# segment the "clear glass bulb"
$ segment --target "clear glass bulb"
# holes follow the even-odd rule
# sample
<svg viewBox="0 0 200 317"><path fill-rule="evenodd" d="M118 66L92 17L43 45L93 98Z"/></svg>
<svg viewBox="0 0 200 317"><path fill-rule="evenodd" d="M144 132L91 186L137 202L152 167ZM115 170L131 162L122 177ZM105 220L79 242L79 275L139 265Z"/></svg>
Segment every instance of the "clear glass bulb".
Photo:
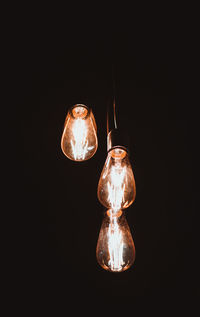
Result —
<svg viewBox="0 0 200 317"><path fill-rule="evenodd" d="M124 214L121 210L116 213L111 210L108 210L103 220L97 244L96 253L97 260L100 265L106 270L113 272L121 272L126 270L134 263L135 257L135 248L131 233L127 222Z"/></svg>
<svg viewBox="0 0 200 317"><path fill-rule="evenodd" d="M70 159L76 161L82 161L90 159L94 155L96 151L98 146L97 135L96 133L97 129L95 119L91 109L88 109L85 105L77 104L70 109L66 117L64 128L61 141L61 147L64 154Z"/></svg>
<svg viewBox="0 0 200 317"><path fill-rule="evenodd" d="M136 193L136 189L134 177L131 165L127 153L124 149L120 148L114 148L109 151L105 164L100 177L97 193L99 201L103 204L106 208L116 210L124 209L128 207L132 204L135 199Z"/></svg>

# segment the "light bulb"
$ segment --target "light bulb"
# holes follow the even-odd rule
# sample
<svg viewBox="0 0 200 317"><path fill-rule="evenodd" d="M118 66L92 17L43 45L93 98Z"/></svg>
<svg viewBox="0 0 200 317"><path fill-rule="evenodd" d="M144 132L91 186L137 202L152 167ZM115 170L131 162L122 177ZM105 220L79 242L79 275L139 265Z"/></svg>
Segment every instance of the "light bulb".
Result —
<svg viewBox="0 0 200 317"><path fill-rule="evenodd" d="M112 209L116 211L129 207L133 202L135 200L136 190L134 177L131 165L126 150L119 147L115 147L109 151L105 164L100 177L97 193L99 201L108 209Z"/></svg>
<svg viewBox="0 0 200 317"><path fill-rule="evenodd" d="M86 106L81 104L78 104L69 109L65 122L61 142L61 147L64 154L70 159L76 161L82 161L90 159L95 153L97 149L98 144L96 131L97 129L95 119L91 109Z"/></svg>
<svg viewBox="0 0 200 317"><path fill-rule="evenodd" d="M126 270L134 263L135 257L135 248L131 233L127 222L124 214L121 210L116 213L111 210L108 210L103 220L97 244L96 253L97 260L100 265L106 270L113 272L121 272Z"/></svg>

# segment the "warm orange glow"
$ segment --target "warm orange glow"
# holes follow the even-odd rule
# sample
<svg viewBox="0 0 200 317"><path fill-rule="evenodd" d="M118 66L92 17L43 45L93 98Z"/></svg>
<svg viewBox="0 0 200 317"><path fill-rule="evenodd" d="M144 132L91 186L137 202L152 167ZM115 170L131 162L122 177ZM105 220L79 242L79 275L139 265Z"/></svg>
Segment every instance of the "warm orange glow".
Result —
<svg viewBox="0 0 200 317"><path fill-rule="evenodd" d="M108 263L112 271L121 271L123 267L124 262L123 259L123 240L122 233L117 222L117 218L115 216L112 223L113 224L109 226L108 233L108 247L110 259Z"/></svg>
<svg viewBox="0 0 200 317"><path fill-rule="evenodd" d="M87 152L89 150L88 147L87 132L87 128L85 123L82 119L78 118L77 121L76 119L72 128L73 139L71 139L71 144L74 157L75 160L84 160Z"/></svg>
<svg viewBox="0 0 200 317"><path fill-rule="evenodd" d="M113 209L115 211L129 207L133 202L135 198L136 192L134 176L132 170L128 157L128 155L125 150L119 148L115 148L108 153L108 156L101 175L98 186L98 196L99 200L105 207Z"/></svg>
<svg viewBox="0 0 200 317"><path fill-rule="evenodd" d="M107 186L108 186L107 191L108 189L108 200L111 205L111 208L115 210L119 210L124 202L124 198L125 184L124 179L126 171L126 167L121 167L120 162L119 164L111 167L110 176L110 181L108 181Z"/></svg>
<svg viewBox="0 0 200 317"><path fill-rule="evenodd" d="M135 259L135 249L132 237L125 217L122 213L122 211L114 212L110 209L103 221L98 240L96 253L99 264L105 269L114 272L120 272L125 270L129 268L133 263Z"/></svg>
<svg viewBox="0 0 200 317"><path fill-rule="evenodd" d="M88 159L92 157L95 153L97 149L98 143L97 144L96 125L95 120L91 110L87 109L84 105L77 105L70 109L65 121L65 125L61 141L61 147L63 152L69 159L77 161L83 161Z"/></svg>

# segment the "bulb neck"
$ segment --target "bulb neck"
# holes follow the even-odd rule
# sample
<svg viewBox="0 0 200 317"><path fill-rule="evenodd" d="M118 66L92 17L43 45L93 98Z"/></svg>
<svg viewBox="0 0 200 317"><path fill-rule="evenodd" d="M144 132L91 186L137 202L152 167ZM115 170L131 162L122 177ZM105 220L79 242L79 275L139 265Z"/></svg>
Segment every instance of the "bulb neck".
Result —
<svg viewBox="0 0 200 317"><path fill-rule="evenodd" d="M71 115L74 119L86 119L90 114L91 110L92 109L87 106L83 104L76 104L72 106L69 110L69 111Z"/></svg>
<svg viewBox="0 0 200 317"><path fill-rule="evenodd" d="M113 149L116 148L121 148L127 152L129 154L130 154L129 149L128 151L129 145L129 139L128 134L124 131L122 131L118 129L114 129L110 131L107 136L107 150L108 152Z"/></svg>
<svg viewBox="0 0 200 317"><path fill-rule="evenodd" d="M122 210L115 211L111 209L108 209L110 210L106 210L108 211L106 212L108 217L115 218L115 217L118 218L122 215L123 211L122 213Z"/></svg>

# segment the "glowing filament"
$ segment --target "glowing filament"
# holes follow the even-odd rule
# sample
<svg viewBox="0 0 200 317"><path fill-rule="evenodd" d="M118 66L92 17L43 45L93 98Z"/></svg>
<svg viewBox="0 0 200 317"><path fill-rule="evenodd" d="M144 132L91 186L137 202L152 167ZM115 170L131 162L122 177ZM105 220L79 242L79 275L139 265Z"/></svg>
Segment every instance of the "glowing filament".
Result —
<svg viewBox="0 0 200 317"><path fill-rule="evenodd" d="M71 144L75 161L76 159L80 159L84 160L85 158L85 156L88 151L87 131L87 129L84 120L80 119L76 119L73 126L72 133L75 141L71 140Z"/></svg>
<svg viewBox="0 0 200 317"><path fill-rule="evenodd" d="M118 167L113 166L111 170L111 182L109 182L107 183L108 189L108 199L111 205L111 208L116 211L120 209L122 204L124 201L125 183L124 179L126 171L126 168L124 167L116 168Z"/></svg>
<svg viewBox="0 0 200 317"><path fill-rule="evenodd" d="M116 219L113 219L113 221L112 225L110 225L108 232L108 246L110 259L109 262L110 267L112 271L120 271L123 267L124 263L123 258L123 246L122 233L119 229L119 227L116 221Z"/></svg>

